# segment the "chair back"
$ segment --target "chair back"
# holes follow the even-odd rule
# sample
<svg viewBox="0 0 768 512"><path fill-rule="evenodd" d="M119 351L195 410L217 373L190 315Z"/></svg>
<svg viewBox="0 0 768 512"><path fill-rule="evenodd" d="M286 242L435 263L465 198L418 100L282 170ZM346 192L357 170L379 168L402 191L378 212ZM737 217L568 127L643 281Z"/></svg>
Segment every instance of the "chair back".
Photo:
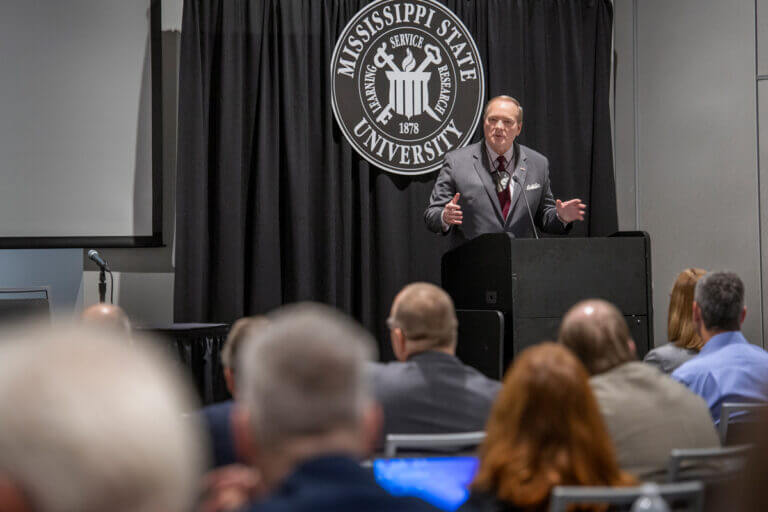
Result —
<svg viewBox="0 0 768 512"><path fill-rule="evenodd" d="M48 286L38 286L40 287L17 288L0 288L0 324L7 324L34 318L48 320L50 319L50 292Z"/></svg>
<svg viewBox="0 0 768 512"><path fill-rule="evenodd" d="M387 434L385 441L385 457L394 457L400 449L435 451L448 451L475 448L484 441L486 434L482 431L477 432L448 433L440 434Z"/></svg>
<svg viewBox="0 0 768 512"><path fill-rule="evenodd" d="M645 486L627 487L615 487L565 486L557 486L551 491L549 512L565 512L575 505L594 504L602 504L611 505L616 508L627 509L645 493ZM658 493L670 506L674 510L684 510L688 512L702 512L704 502L704 486L701 482L692 481L670 484L661 484L657 486Z"/></svg>
<svg viewBox="0 0 768 512"><path fill-rule="evenodd" d="M768 404L760 403L744 403L726 402L721 406L720 421L718 427L721 443L725 445L727 441L729 425L731 426L735 423L741 423L747 421L751 421L754 416L764 417L768 410Z"/></svg>
<svg viewBox="0 0 768 512"><path fill-rule="evenodd" d="M684 480L696 480L708 483L718 483L732 480L739 477L744 471L752 446L748 445L739 445L741 446L697 449L673 449L668 463L667 482L676 482Z"/></svg>

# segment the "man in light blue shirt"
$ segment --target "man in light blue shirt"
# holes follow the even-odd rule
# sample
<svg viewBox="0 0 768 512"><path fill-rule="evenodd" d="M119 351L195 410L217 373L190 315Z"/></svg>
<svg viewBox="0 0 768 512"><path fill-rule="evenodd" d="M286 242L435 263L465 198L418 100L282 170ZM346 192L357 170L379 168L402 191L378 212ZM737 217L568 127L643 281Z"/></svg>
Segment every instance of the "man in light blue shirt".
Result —
<svg viewBox="0 0 768 512"><path fill-rule="evenodd" d="M746 315L746 308L744 304L744 286L742 280L733 272L714 272L706 275L696 283L693 307L693 320L705 344L697 356L680 366L672 373L672 377L686 385L690 389L704 398L708 405L715 424L719 424L721 405L727 402L768 402L768 353L761 348L751 344L745 339L740 330Z"/></svg>

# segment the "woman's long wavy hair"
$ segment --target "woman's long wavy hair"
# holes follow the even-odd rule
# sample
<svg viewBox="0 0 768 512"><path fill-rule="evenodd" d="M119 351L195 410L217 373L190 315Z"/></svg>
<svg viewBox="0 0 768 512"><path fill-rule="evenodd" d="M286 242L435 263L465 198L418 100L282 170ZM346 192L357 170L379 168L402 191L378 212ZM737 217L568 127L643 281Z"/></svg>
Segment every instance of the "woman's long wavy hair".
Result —
<svg viewBox="0 0 768 512"><path fill-rule="evenodd" d="M704 344L694 325L692 317L692 306L695 288L697 281L706 274L706 270L695 268L688 268L679 274L674 284L670 299L668 318L668 340L675 343L679 347L699 351Z"/></svg>
<svg viewBox="0 0 768 512"><path fill-rule="evenodd" d="M619 470L613 446L590 386L586 369L567 348L559 344L548 342L529 348L520 354L506 377L492 409L486 429L487 437L480 449L480 467L472 485L473 489L492 493L499 499L524 509L537 510L547 508L551 489L558 485L594 485L617 486L635 484L635 479Z"/></svg>

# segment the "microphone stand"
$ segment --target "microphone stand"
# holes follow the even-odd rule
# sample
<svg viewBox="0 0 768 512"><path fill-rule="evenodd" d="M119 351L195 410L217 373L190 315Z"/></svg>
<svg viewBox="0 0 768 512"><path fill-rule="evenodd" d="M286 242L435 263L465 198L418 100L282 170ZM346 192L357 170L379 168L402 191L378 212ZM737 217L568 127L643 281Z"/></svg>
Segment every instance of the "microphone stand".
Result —
<svg viewBox="0 0 768 512"><path fill-rule="evenodd" d="M99 291L99 303L105 303L106 294L106 290L107 284L106 286L105 268L102 266L100 266L99 281L98 287Z"/></svg>
<svg viewBox="0 0 768 512"><path fill-rule="evenodd" d="M532 228L536 239L539 239L539 236L537 232L535 223L525 191L522 183L517 176L512 176L513 181L519 185L521 190L519 191L522 195L525 202Z"/></svg>

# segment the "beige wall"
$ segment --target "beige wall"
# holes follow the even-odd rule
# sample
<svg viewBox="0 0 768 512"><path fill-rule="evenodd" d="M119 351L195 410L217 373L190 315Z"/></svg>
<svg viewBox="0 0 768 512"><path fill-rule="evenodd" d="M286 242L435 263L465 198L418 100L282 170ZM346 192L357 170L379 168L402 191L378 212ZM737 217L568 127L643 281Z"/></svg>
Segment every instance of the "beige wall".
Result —
<svg viewBox="0 0 768 512"><path fill-rule="evenodd" d="M743 330L753 343L764 343L763 302L765 295L761 269L768 261L762 247L761 211L768 209L765 169L768 164L768 155L758 167L758 84L756 68L756 16L754 0L723 2L719 0L615 0L615 47L617 67L614 121L616 171L621 229L640 229L651 233L656 345L665 342L668 295L677 272L688 266L737 271L745 281L749 313Z"/></svg>

